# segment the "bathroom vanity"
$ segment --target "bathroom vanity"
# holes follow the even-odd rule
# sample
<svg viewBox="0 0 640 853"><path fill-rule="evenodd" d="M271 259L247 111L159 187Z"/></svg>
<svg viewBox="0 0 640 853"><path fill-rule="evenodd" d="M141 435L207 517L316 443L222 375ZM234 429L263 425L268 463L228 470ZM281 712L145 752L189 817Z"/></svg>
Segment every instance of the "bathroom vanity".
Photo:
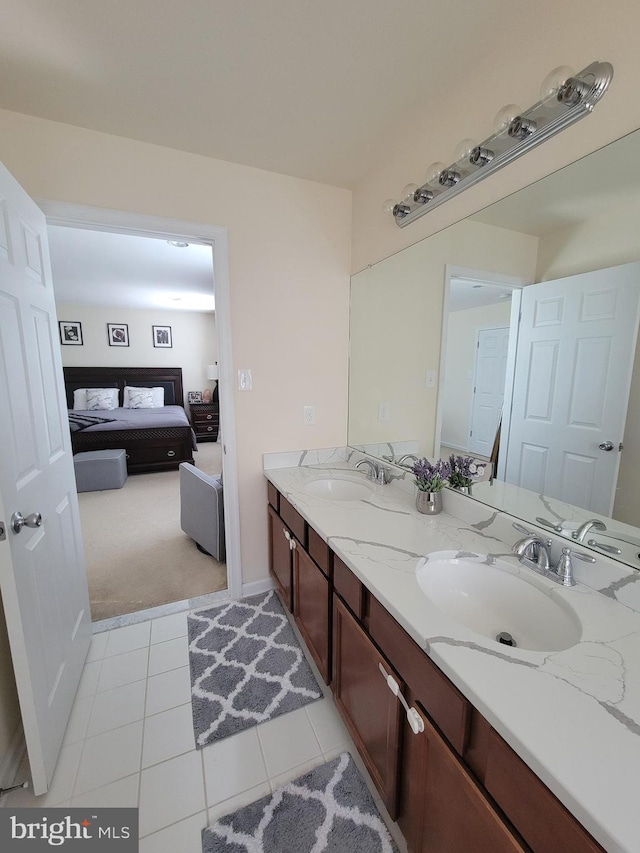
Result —
<svg viewBox="0 0 640 853"><path fill-rule="evenodd" d="M624 696L620 680L631 676L630 656L640 666L640 615L581 584L573 589L549 589L546 594L576 610L581 624L580 640L574 646L555 652L506 647L471 631L441 612L424 596L415 579L419 557L444 548L501 558L515 573L528 572L509 551L518 536L510 518L494 513L489 519L481 506L458 496L445 496L445 513L433 519L417 514L411 493L395 485L375 486L353 472L353 461L333 459L323 464L309 460L284 468L267 467L271 574L279 594L293 616L389 812L403 830L410 852L431 853L530 851L538 853L640 850L640 826L625 805L634 797L631 782L640 766L640 738L628 708L608 699L608 691ZM366 484L370 491L363 500L319 497L328 478ZM467 504L460 519L451 514L461 500Z"/></svg>

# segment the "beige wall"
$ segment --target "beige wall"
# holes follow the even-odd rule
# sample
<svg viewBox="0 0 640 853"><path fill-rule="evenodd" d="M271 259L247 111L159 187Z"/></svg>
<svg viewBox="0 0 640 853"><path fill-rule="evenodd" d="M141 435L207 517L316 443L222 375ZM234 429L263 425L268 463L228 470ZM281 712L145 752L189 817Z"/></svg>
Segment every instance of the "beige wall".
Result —
<svg viewBox="0 0 640 853"><path fill-rule="evenodd" d="M433 82L442 95L438 107L427 112L416 103L415 120L399 127L396 143L379 165L354 189L352 267L355 272L437 231L640 126L637 91L640 58L636 37L640 24L640 5L634 0L620 0L606 5L592 0L541 0L535 3L520 3L522 23L511 31L504 27L503 50L487 56L472 77ZM436 160L450 161L456 144L465 137L481 139L491 133L494 116L503 105L514 102L528 107L538 99L541 81L550 70L566 63L579 70L597 59L613 63L615 75L609 91L588 117L496 174L401 230L382 211L383 200L397 197L406 183L424 181L428 164Z"/></svg>
<svg viewBox="0 0 640 853"><path fill-rule="evenodd" d="M349 443L359 445L385 442L419 441L419 454L432 456L434 447L438 390L426 388L426 369L439 370L443 300L446 266L452 265L483 272L510 275L532 281L535 271L538 238L476 222L464 221L354 276L352 282L350 364ZM389 403L389 421L378 421L379 402Z"/></svg>
<svg viewBox="0 0 640 853"><path fill-rule="evenodd" d="M181 367L183 372L183 386L185 394L192 389L201 391L214 386L206 378L206 366L218 360L214 312L204 313L180 311L123 309L58 303L56 309L59 320L74 320L82 323L83 346L67 345L61 347L63 366L102 366ZM127 323L129 333L129 347L112 347L107 344L107 322ZM152 325L171 326L173 348L157 348L153 346Z"/></svg>
<svg viewBox="0 0 640 853"><path fill-rule="evenodd" d="M447 339L445 357L445 377L442 390L442 423L441 440L443 444L454 448L468 450L473 382L473 373L475 368L477 335L479 329L506 327L510 326L511 299L502 302L476 308L452 312L448 316Z"/></svg>

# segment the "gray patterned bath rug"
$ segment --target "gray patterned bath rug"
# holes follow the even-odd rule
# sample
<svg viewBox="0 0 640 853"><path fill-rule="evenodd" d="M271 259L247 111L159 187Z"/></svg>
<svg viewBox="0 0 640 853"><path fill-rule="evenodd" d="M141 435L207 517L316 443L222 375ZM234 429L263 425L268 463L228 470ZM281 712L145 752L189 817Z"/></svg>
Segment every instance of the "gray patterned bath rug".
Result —
<svg viewBox="0 0 640 853"><path fill-rule="evenodd" d="M257 801L219 819L216 823L202 831L203 853L348 853L397 853L397 849L353 760L347 752L289 783Z"/></svg>
<svg viewBox="0 0 640 853"><path fill-rule="evenodd" d="M190 614L188 618L189 655L192 691L192 709L197 748L321 699L323 695L275 592L270 592Z"/></svg>

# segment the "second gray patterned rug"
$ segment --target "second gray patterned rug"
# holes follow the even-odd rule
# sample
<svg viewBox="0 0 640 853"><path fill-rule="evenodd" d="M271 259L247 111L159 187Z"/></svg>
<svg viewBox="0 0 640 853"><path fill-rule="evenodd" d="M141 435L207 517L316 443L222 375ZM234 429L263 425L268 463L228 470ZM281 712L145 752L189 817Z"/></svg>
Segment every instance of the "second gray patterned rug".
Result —
<svg viewBox="0 0 640 853"><path fill-rule="evenodd" d="M336 758L276 790L271 794L222 818L202 832L203 853L399 853L350 754L344 753Z"/></svg>
<svg viewBox="0 0 640 853"><path fill-rule="evenodd" d="M322 697L322 693L275 592L266 593L191 614L188 619L189 655L192 690L192 707L196 744L200 748L209 743L301 707Z"/></svg>

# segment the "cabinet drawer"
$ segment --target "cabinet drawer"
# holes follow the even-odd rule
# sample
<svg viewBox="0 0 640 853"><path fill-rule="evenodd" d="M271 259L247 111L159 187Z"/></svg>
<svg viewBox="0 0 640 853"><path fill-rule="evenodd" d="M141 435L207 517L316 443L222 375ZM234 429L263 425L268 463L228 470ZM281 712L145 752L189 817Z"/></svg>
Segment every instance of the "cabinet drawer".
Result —
<svg viewBox="0 0 640 853"><path fill-rule="evenodd" d="M561 850L573 853L604 853L603 848L597 843L501 737L493 729L489 735L486 772L484 782L486 788L530 847L534 853L556 853Z"/></svg>
<svg viewBox="0 0 640 853"><path fill-rule="evenodd" d="M268 480L268 502L274 509L277 513L279 510L279 493L275 486L270 482Z"/></svg>
<svg viewBox="0 0 640 853"><path fill-rule="evenodd" d="M217 423L213 424L205 424L197 423L195 427L195 431L197 436L217 433L218 429Z"/></svg>
<svg viewBox="0 0 640 853"><path fill-rule="evenodd" d="M332 565L331 556L332 552L327 544L317 532L312 527L308 527L308 550L310 555L327 577L331 577Z"/></svg>
<svg viewBox="0 0 640 853"><path fill-rule="evenodd" d="M304 519L284 497L280 494L280 515L282 519L302 545L306 548L306 538L305 534L306 526Z"/></svg>
<svg viewBox="0 0 640 853"><path fill-rule="evenodd" d="M369 610L369 632L376 643L395 668L455 750L461 755L464 751L469 728L471 705L450 681L435 665L413 640L374 597L370 595Z"/></svg>
<svg viewBox="0 0 640 853"><path fill-rule="evenodd" d="M217 423L219 418L218 413L208 412L209 413L195 411L194 416L194 423L200 425L200 424Z"/></svg>
<svg viewBox="0 0 640 853"><path fill-rule="evenodd" d="M334 555L333 560L333 571L334 589L347 605L358 619L363 621L365 613L365 588L354 574L344 563L340 558Z"/></svg>

